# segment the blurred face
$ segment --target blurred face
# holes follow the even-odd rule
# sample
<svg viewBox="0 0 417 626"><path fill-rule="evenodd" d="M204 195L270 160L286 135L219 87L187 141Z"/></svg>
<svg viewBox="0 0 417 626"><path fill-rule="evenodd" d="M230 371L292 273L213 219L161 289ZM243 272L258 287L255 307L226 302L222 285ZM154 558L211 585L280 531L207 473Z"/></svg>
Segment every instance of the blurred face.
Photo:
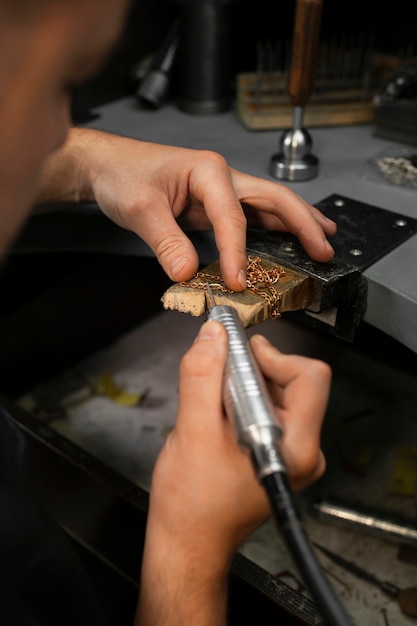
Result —
<svg viewBox="0 0 417 626"><path fill-rule="evenodd" d="M72 87L83 82L97 70L116 41L122 29L128 0L0 0L0 257L4 254L30 210L36 194L43 166L48 155L62 145L65 140L70 124L70 100L69 93Z"/></svg>

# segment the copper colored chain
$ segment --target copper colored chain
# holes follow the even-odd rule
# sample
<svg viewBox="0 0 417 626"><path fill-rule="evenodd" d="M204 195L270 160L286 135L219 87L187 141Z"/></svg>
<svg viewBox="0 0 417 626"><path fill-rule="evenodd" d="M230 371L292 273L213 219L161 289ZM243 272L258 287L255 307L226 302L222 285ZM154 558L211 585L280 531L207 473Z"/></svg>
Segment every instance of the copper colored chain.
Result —
<svg viewBox="0 0 417 626"><path fill-rule="evenodd" d="M269 308L269 314L272 319L280 318L279 303L279 295L274 285L286 271L281 267L274 267L267 269L262 266L261 257L248 256L247 273L247 289L263 298L266 302ZM184 281L180 283L182 286L199 289L206 289L208 283L211 289L217 290L226 293L233 293L233 291L226 287L223 282L221 275L213 275L203 271L199 271L191 281Z"/></svg>

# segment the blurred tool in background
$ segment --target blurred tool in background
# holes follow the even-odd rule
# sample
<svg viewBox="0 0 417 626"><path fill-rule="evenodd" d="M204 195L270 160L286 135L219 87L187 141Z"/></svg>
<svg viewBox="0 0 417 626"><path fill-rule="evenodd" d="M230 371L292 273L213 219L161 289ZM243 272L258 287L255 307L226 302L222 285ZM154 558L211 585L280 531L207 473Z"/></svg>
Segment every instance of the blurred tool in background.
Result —
<svg viewBox="0 0 417 626"><path fill-rule="evenodd" d="M179 52L179 88L178 107L185 112L195 114L214 114L229 110L231 102L230 75L230 5L232 0L180 0L180 12L181 28Z"/></svg>
<svg viewBox="0 0 417 626"><path fill-rule="evenodd" d="M293 106L292 128L285 130L281 137L279 144L280 152L272 156L270 166L270 171L273 176L279 179L294 181L308 180L318 175L319 159L311 154L312 142L311 136L303 125L304 108L307 104L310 97L315 78L319 46L319 42L322 7L322 0L297 0L295 18L291 64L288 89L291 102Z"/></svg>
<svg viewBox="0 0 417 626"><path fill-rule="evenodd" d="M358 503L344 502L338 499L328 498L320 498L311 503L309 511L311 515L320 521L335 523L348 528L361 531L378 537L388 541L408 544L417 547L417 524L416 520L412 520L404 519L387 511L375 510L370 507L366 507Z"/></svg>
<svg viewBox="0 0 417 626"><path fill-rule="evenodd" d="M342 31L327 28L331 7L324 7L321 24L316 30L322 32L314 54L305 55L303 51L312 44L314 34L308 24L309 37L302 36L295 42L296 32L291 36L290 8L286 7L283 17L284 23L278 24L276 36L270 29L266 39L259 26L253 23L254 41L248 41L239 36L242 17L242 3L235 0L169 0L173 12L170 29L168 20L166 37L155 51L145 56L130 70L129 84L141 104L157 110L170 96L185 113L211 114L229 110L234 98L238 117L245 127L251 130L289 129L294 120L294 89L297 85L292 60L296 50L305 57L299 73L309 84L308 106L302 105L304 126L311 127L376 123L375 135L417 146L417 62L414 43L406 44L391 52L379 51L378 34L373 27ZM242 71L242 66L253 63L255 71ZM261 20L256 12L249 17L257 23ZM293 93L288 93L291 80ZM304 0L308 4L317 2Z"/></svg>
<svg viewBox="0 0 417 626"><path fill-rule="evenodd" d="M392 70L382 84L379 95L376 100L375 135L387 139L417 146L417 58L410 57L394 65Z"/></svg>
<svg viewBox="0 0 417 626"><path fill-rule="evenodd" d="M178 0L179 11L172 27L161 47L153 55L149 55L139 62L133 70L133 80L140 83L136 91L136 96L141 104L147 105L158 109L165 101L169 92L173 94L179 108L185 112L199 115L220 113L230 108L232 98L230 56L230 5L233 0Z"/></svg>
<svg viewBox="0 0 417 626"><path fill-rule="evenodd" d="M322 39L319 46L316 76L304 115L305 124L310 127L368 123L374 119L374 96L378 91L386 71L384 60L382 56L373 55L373 36L356 33L350 37ZM258 64L256 73L240 73L237 77L237 113L243 124L249 129L270 130L289 127L293 113L290 98L286 88L288 79L287 42L268 43L258 46Z"/></svg>
<svg viewBox="0 0 417 626"><path fill-rule="evenodd" d="M166 38L159 49L149 58L145 59L145 66L138 65L137 71L145 67L145 71L140 81L139 87L137 88L136 95L140 102L147 104L155 108L159 108L165 101L169 92L173 70L179 42L179 20L176 19Z"/></svg>

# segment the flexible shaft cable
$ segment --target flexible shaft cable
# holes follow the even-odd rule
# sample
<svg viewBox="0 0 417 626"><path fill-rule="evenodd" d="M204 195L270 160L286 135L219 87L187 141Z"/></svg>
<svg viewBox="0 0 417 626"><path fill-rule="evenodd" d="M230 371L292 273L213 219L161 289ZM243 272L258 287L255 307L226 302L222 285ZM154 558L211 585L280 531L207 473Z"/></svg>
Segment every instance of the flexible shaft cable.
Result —
<svg viewBox="0 0 417 626"><path fill-rule="evenodd" d="M275 521L282 536L307 586L315 600L323 616L330 626L353 626L353 622L347 612L323 571L317 559L311 544L302 526L300 518L293 501L286 474L275 472L264 477L262 481L268 495Z"/></svg>

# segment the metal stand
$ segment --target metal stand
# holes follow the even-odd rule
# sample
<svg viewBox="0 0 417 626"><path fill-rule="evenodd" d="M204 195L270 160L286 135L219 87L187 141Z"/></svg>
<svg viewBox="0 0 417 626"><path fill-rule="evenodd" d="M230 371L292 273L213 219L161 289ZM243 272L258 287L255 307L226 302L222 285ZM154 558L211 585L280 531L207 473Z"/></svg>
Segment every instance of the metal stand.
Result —
<svg viewBox="0 0 417 626"><path fill-rule="evenodd" d="M281 151L275 154L271 157L270 172L274 177L281 180L296 181L308 180L317 176L319 168L319 161L317 157L311 154L312 142L310 134L306 129L302 127L303 107L295 106L293 114L293 123L292 128L284 131L281 137L279 145Z"/></svg>

